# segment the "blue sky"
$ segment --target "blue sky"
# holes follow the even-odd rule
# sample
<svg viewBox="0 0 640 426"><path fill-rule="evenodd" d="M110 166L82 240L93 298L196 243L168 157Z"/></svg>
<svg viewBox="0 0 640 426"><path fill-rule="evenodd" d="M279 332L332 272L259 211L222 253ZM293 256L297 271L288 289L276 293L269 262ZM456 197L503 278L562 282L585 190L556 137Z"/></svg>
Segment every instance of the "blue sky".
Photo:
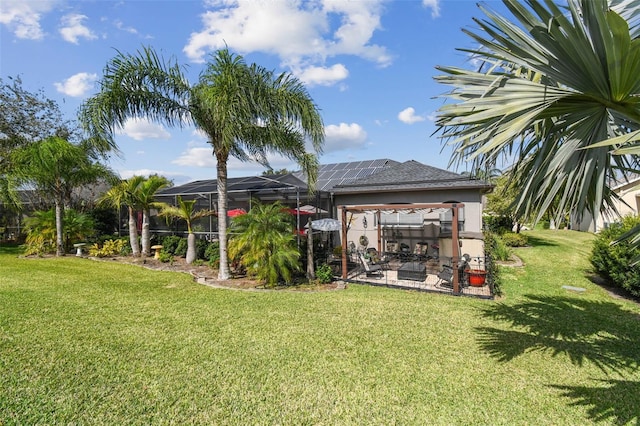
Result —
<svg viewBox="0 0 640 426"><path fill-rule="evenodd" d="M0 5L0 74L2 78L20 76L26 89L33 91L43 89L47 97L56 100L69 118L73 118L82 101L95 93L104 65L119 51L133 54L145 44L186 66L190 82L195 83L209 54L226 45L247 60L279 72L291 72L304 82L321 111L326 131L325 151L319 159L324 163L388 158L399 161L413 160L447 169L450 153L433 134L435 113L443 101L437 97L447 90L433 81L436 65L471 66L469 58L455 48L473 47L473 41L460 30L474 27L472 17L484 17L474 0L405 0L401 1L343 0L286 1L282 0L179 0L71 1L1 0ZM215 160L205 139L192 129L170 128L163 124L131 120L118 134L116 141L123 154L121 158L112 158L110 164L124 178L137 174L159 173L172 179L178 184L193 180L215 178ZM264 168L256 163L241 163L232 158L228 164L231 177L261 174ZM298 169L284 158L271 157L272 168ZM485 5L499 11L503 8L498 1L486 1Z"/></svg>

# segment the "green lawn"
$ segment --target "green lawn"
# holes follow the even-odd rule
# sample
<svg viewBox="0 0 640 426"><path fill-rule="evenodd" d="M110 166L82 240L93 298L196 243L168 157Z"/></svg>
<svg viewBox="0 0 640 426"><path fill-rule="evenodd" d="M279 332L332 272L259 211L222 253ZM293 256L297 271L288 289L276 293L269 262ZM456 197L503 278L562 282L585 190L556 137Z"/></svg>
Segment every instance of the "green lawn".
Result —
<svg viewBox="0 0 640 426"><path fill-rule="evenodd" d="M314 292L253 292L215 289L195 284L189 276L70 257L59 259L19 259L14 249L0 249L0 424L327 424L465 424L638 424L640 420L640 305L612 298L589 280L590 235L568 231L530 231L535 246L516 251L527 265L520 269L504 268L503 300L494 301L353 285L342 291ZM584 294L562 290L563 284L586 288Z"/></svg>

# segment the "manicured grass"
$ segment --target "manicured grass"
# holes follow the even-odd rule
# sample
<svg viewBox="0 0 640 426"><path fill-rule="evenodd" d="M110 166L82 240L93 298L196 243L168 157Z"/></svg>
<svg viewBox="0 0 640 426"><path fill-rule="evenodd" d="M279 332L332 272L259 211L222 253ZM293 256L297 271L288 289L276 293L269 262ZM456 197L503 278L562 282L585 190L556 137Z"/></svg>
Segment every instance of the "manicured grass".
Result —
<svg viewBox="0 0 640 426"><path fill-rule="evenodd" d="M343 291L313 292L252 292L215 289L195 284L189 276L70 257L62 259L22 259L10 250L0 250L0 424L393 424L534 424L637 423L640 419L640 306L611 297L589 280L588 252L592 236L569 231L530 231L536 246L516 251L527 265L521 269L504 269L503 300L493 301L354 285ZM584 294L562 290L562 284L586 288Z"/></svg>

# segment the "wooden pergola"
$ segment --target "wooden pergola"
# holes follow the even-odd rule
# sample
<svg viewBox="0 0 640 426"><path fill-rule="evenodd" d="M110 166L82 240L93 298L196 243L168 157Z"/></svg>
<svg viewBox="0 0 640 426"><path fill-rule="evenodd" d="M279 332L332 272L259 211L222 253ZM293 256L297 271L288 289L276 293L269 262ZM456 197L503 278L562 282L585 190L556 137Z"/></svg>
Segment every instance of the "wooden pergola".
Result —
<svg viewBox="0 0 640 426"><path fill-rule="evenodd" d="M382 253L382 239L381 216L382 211L391 211L408 214L418 212L422 210L445 209L450 209L452 213L452 254L454 262L459 260L460 250L458 242L459 232L458 227L459 209L465 206L463 203L430 203L422 204L419 203L415 204L378 204L356 205L344 205L336 207L342 210L342 236L342 279L347 280L347 213L377 212L377 238L378 252ZM453 290L454 294L459 294L459 277L457 272L457 268L454 267L454 273L452 278Z"/></svg>

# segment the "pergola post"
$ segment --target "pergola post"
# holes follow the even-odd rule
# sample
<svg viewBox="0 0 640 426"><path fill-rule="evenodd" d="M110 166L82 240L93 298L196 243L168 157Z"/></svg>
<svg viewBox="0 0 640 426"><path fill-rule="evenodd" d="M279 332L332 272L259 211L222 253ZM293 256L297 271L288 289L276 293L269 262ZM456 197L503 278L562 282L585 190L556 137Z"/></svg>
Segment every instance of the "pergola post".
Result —
<svg viewBox="0 0 640 426"><path fill-rule="evenodd" d="M453 288L454 294L459 294L460 289L459 286L459 269L458 269L460 258L459 254L460 250L458 236L458 206L454 203L451 208L452 212L452 252L453 260L452 258L453 278Z"/></svg>
<svg viewBox="0 0 640 426"><path fill-rule="evenodd" d="M347 280L347 220L347 209L343 207L341 211L342 219L342 236L341 240L342 246L342 276L343 280Z"/></svg>
<svg viewBox="0 0 640 426"><path fill-rule="evenodd" d="M382 240L381 219L381 212L379 209L376 213L377 231L377 249L381 257L382 249Z"/></svg>

